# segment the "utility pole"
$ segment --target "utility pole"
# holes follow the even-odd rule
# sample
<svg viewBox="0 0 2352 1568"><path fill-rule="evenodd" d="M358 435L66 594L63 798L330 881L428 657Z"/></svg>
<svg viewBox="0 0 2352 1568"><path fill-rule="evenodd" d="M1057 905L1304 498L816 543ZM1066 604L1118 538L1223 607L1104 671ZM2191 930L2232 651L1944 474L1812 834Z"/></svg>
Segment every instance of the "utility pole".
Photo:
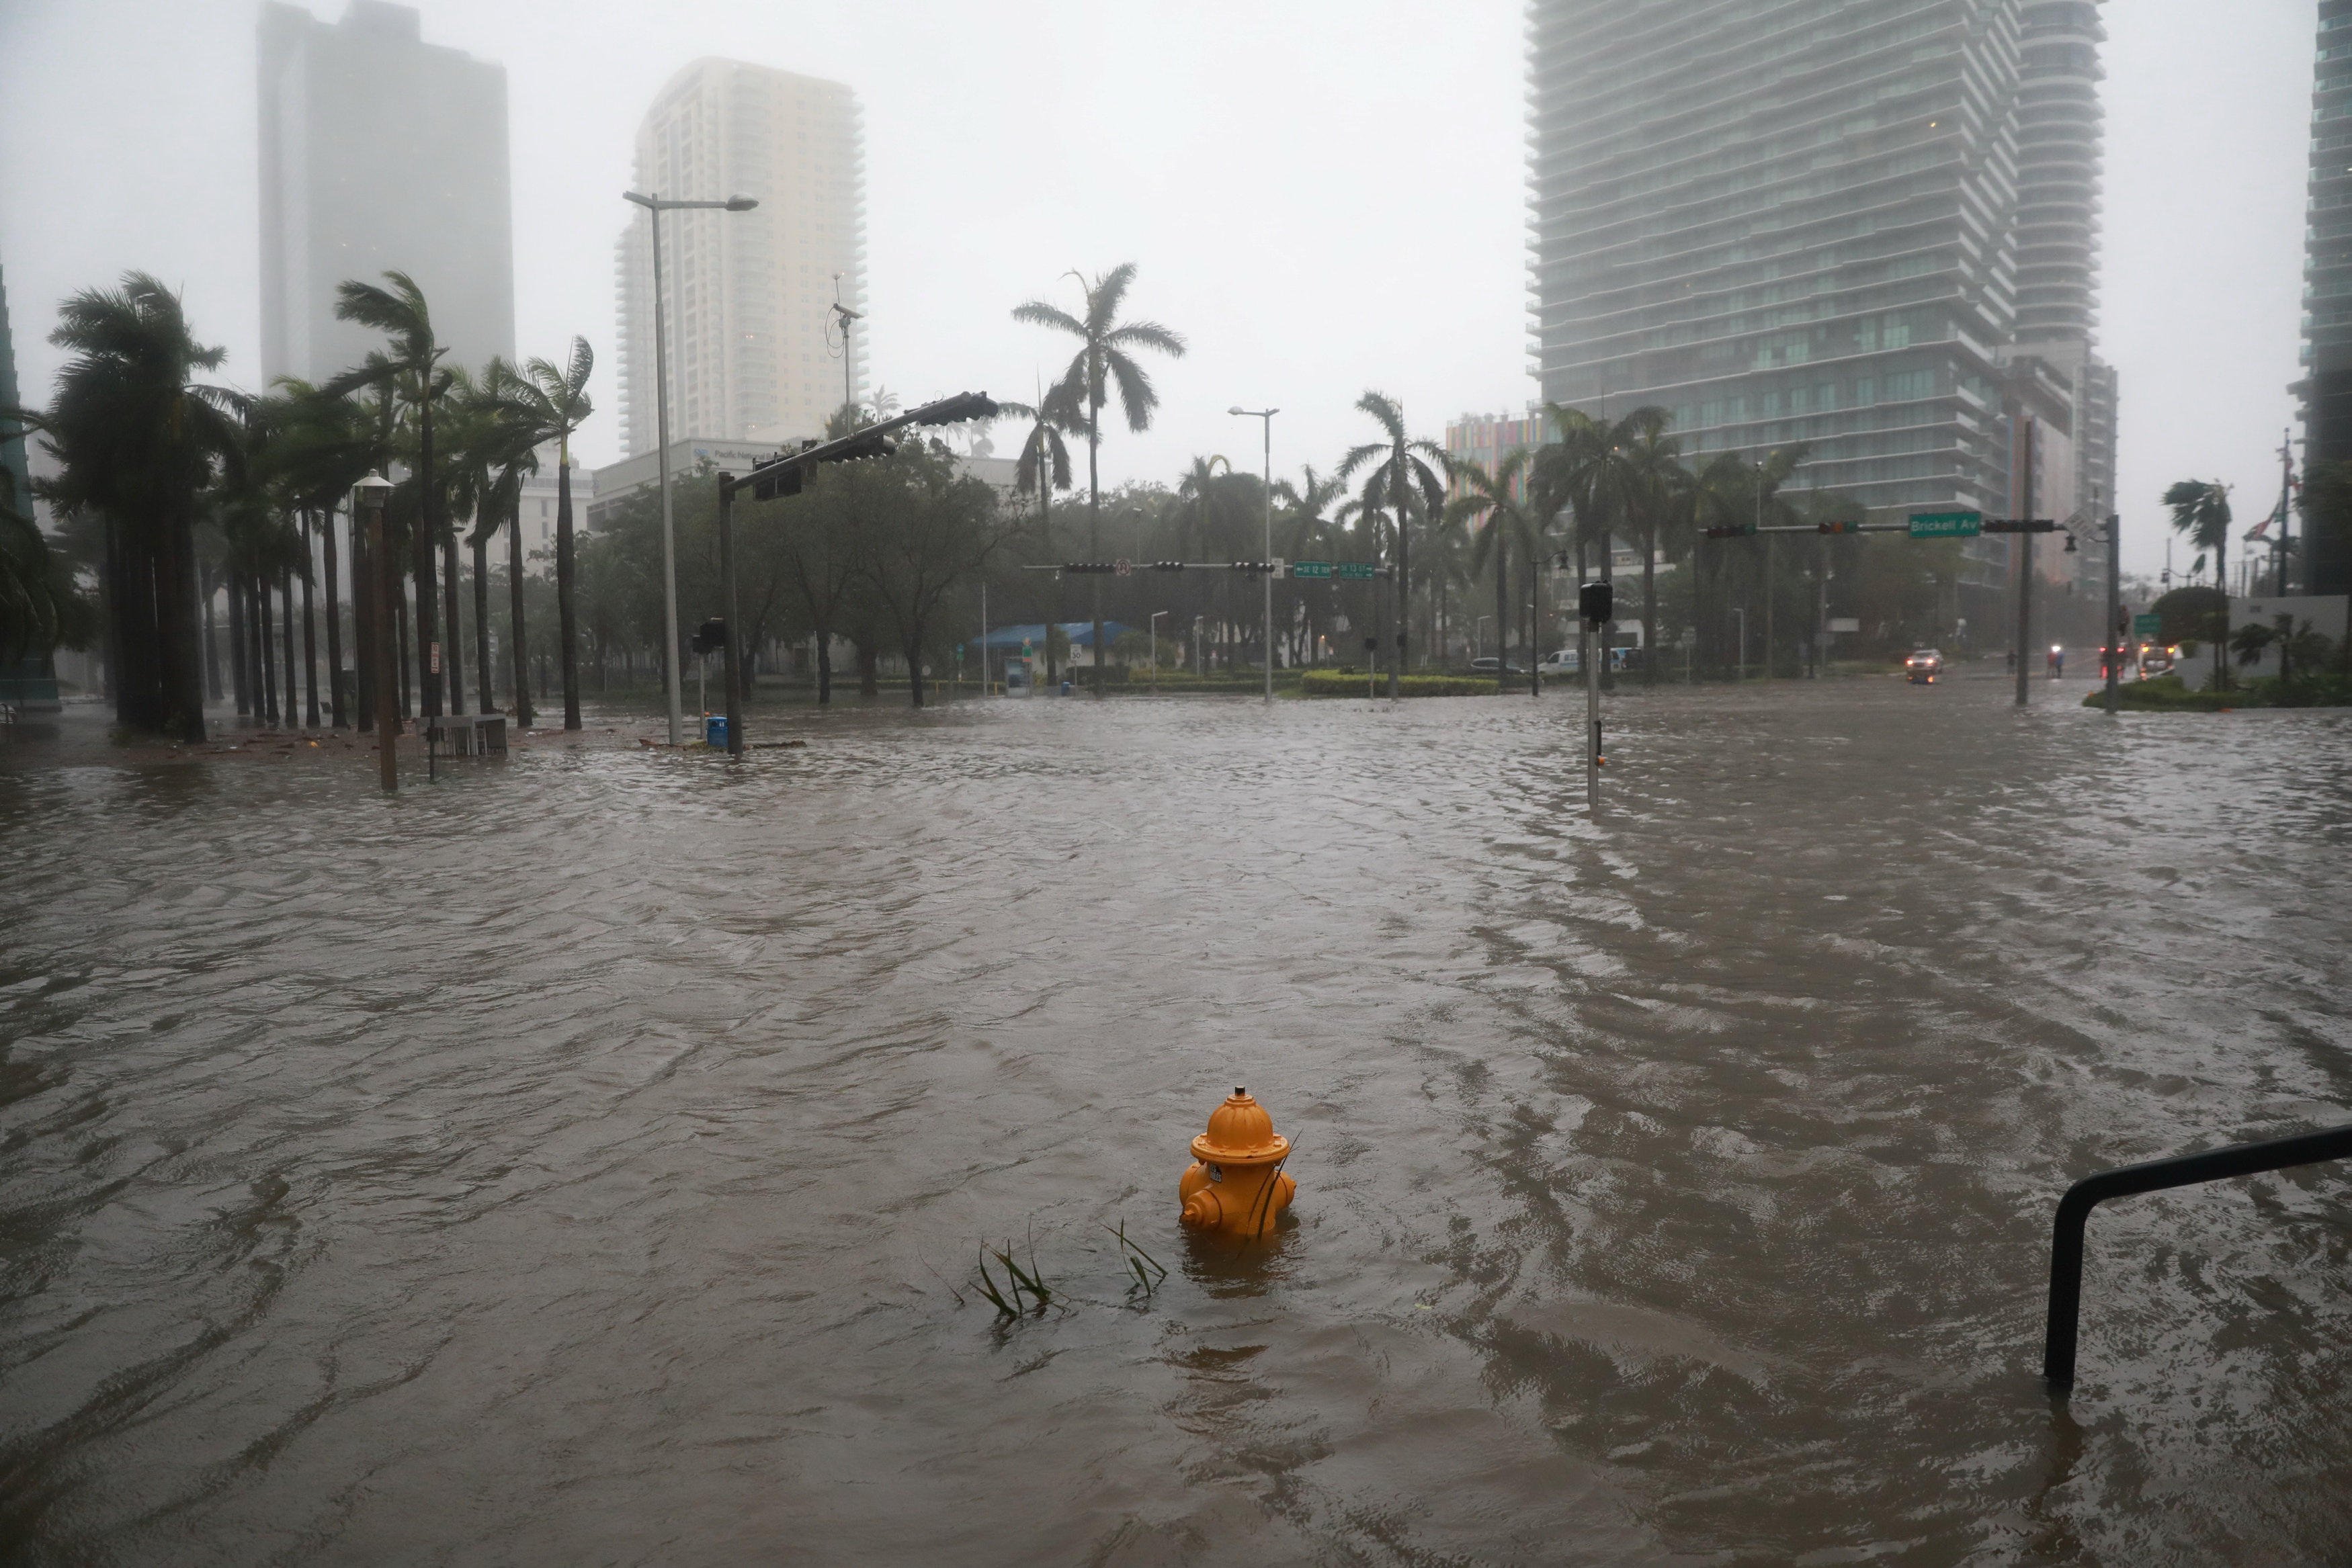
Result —
<svg viewBox="0 0 2352 1568"><path fill-rule="evenodd" d="M374 643L371 661L375 682L374 716L378 744L380 785L386 794L398 792L396 742L402 727L397 706L396 671L391 643L398 610L393 600L397 591L397 575L390 567L384 519L385 502L394 486L373 471L357 484L358 510L366 513L370 584L375 602L372 610L370 629Z"/></svg>
<svg viewBox="0 0 2352 1568"><path fill-rule="evenodd" d="M1265 699L1269 704L1273 698L1274 643L1272 634L1272 583L1274 575L1271 545L1272 506L1270 439L1271 419L1280 410L1271 408L1260 411L1247 410L1237 405L1229 409L1229 415L1261 418L1264 435L1265 538L1262 575L1264 579Z"/></svg>
<svg viewBox="0 0 2352 1568"><path fill-rule="evenodd" d="M852 323L863 319L861 313L850 309L839 300L839 284L842 274L837 272L833 275L836 288L836 299L832 308L838 320L843 339L843 358L845 375L845 389L844 408L847 410L855 405L854 375L854 355L852 351Z"/></svg>
<svg viewBox="0 0 2352 1568"><path fill-rule="evenodd" d="M2019 588L2015 643L2015 679L2014 706L2026 706L2029 701L2029 663L2032 580L2035 535L2029 530L2018 534ZM2035 452L2038 423L2029 416L2024 428L2022 518L2032 519L2035 508Z"/></svg>

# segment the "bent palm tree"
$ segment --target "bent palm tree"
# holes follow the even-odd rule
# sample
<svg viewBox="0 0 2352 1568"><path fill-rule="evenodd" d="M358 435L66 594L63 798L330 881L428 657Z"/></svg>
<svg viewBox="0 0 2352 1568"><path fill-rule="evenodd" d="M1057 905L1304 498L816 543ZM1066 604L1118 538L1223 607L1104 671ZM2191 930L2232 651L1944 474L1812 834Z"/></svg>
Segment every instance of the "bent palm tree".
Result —
<svg viewBox="0 0 2352 1568"><path fill-rule="evenodd" d="M2229 637L2227 600L2226 548L2232 517L2228 497L2229 486L2219 481L2181 480L2168 487L2162 502L2170 510L2173 528L2188 537L2199 550L2211 555L2215 564L2215 582L2223 595L2219 639L2225 643ZM2214 663L2216 686L2227 689L2227 663L2217 652Z"/></svg>
<svg viewBox="0 0 2352 1568"><path fill-rule="evenodd" d="M1114 382L1129 430L1139 434L1148 429L1159 399L1149 374L1129 350L1147 348L1176 358L1187 351L1184 339L1163 326L1149 321L1118 321L1118 311L1139 270L1134 263L1124 263L1089 282L1080 279L1085 294L1084 318L1074 317L1048 302L1035 299L1014 308L1013 319L1051 328L1076 337L1081 345L1055 390L1066 397L1070 407L1083 410L1089 467L1089 558L1099 559L1100 500L1099 471L1100 414ZM1102 695L1104 675L1101 584L1098 576L1092 580L1096 694Z"/></svg>
<svg viewBox="0 0 2352 1568"><path fill-rule="evenodd" d="M577 651L577 559L570 481L569 440L593 411L585 389L593 369L593 354L584 338L574 337L567 361L562 368L542 358L530 359L521 376L507 375L499 379L496 390L519 411L531 445L554 442L559 467L556 526L556 580L565 730L582 729ZM510 610L518 651L523 646L523 617L520 544L509 540Z"/></svg>
<svg viewBox="0 0 2352 1568"><path fill-rule="evenodd" d="M430 650L435 644L434 546L440 535L432 408L447 385L446 377L436 372L437 361L447 351L435 343L428 305L420 288L405 272L385 271L391 289L349 278L337 287L336 319L353 321L385 333L391 351L328 380L322 391L340 396L363 386L391 386L413 406L417 416L419 525L415 531L413 569L416 590L415 615L421 711L428 716L443 714L440 676L433 668Z"/></svg>
<svg viewBox="0 0 2352 1568"><path fill-rule="evenodd" d="M87 290L66 300L50 342L72 355L58 376L44 444L64 469L44 490L63 514L89 513L101 518L105 538L104 596L109 613L118 718L127 724L197 742L205 737L194 529L200 494L217 470L242 462L239 419L249 400L233 392L192 382L193 372L218 368L226 351L194 341L179 298L151 275L133 272L114 291Z"/></svg>
<svg viewBox="0 0 2352 1568"><path fill-rule="evenodd" d="M1373 418L1382 430L1381 439L1353 447L1344 455L1337 475L1343 481L1368 468L1359 500L1366 519L1384 510L1393 515L1396 548L1392 595L1397 612L1396 643L1389 668L1389 697L1398 701L1400 667L1405 657L1406 614L1410 601L1408 517L1416 493L1433 522L1444 515L1445 485L1439 475L1449 470L1451 461L1442 448L1428 440L1409 437L1399 402L1378 391L1366 391L1354 406Z"/></svg>

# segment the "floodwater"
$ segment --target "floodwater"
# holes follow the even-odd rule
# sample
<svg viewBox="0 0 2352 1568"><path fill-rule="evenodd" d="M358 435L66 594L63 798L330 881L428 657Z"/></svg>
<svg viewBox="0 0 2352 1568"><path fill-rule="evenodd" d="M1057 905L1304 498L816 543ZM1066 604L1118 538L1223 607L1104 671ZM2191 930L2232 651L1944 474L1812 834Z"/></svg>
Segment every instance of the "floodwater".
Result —
<svg viewBox="0 0 2352 1568"><path fill-rule="evenodd" d="M2080 1386L2054 1406L2036 1377L2049 1214L2067 1181L2105 1165L2351 1120L2352 716L2101 716L2058 699L2019 716L1995 681L1633 694L1612 702L1607 812L1583 817L1572 696L1370 704L1052 699L776 717L811 744L748 759L534 749L382 800L360 765L120 766L0 773L0 1558L24 1564L2301 1563L2352 1562L2352 1175L2333 1166L2107 1204L2093 1218ZM1237 1082L1297 1140L1295 1228L1251 1252L1188 1244L1173 1219L1187 1141ZM970 1285L983 1240L1034 1259L1052 1307L1003 1322ZM1126 1291L1118 1224L1170 1270L1153 1293Z"/></svg>

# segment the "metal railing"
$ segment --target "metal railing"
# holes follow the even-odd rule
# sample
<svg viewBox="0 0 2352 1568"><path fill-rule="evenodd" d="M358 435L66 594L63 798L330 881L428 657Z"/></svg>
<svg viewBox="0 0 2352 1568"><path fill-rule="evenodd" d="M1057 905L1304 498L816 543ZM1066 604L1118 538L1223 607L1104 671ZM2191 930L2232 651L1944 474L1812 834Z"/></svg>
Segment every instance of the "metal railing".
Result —
<svg viewBox="0 0 2352 1568"><path fill-rule="evenodd" d="M2085 1226L2093 1207L2105 1199L2352 1156L2352 1124L2295 1136L2233 1145L2118 1167L2084 1178L2068 1188L2058 1206L2053 1224L2043 1375L2053 1392L2071 1390L2074 1372Z"/></svg>

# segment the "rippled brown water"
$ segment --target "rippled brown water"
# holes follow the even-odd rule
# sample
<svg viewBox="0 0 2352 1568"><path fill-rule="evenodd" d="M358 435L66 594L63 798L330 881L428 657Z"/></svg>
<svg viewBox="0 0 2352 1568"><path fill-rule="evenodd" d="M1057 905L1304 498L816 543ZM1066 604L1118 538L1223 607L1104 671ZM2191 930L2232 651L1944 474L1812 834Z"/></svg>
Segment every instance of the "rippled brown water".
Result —
<svg viewBox="0 0 2352 1568"><path fill-rule="evenodd" d="M782 720L813 745L724 765L626 752L530 753L383 802L361 768L192 766L0 773L1 1547L21 1563L2272 1563L2352 1560L2352 1174L2333 1166L2107 1205L2094 1221L2081 1387L2056 1415L2035 1378L2048 1213L2066 1181L2101 1165L2352 1118L2345 941L2352 887L2352 721L2335 715L2105 718L2058 705L2014 716L1994 682L1627 697L1614 705L1610 814L1583 821L1569 700L1301 704L1049 701ZM1232 1082L1246 1082L1297 1140L1297 1226L1256 1256L1188 1246L1172 1219L1186 1142ZM1033 1247L1058 1309L1010 1325L956 1296L982 1237ZM1153 1298L1128 1297L1106 1223L1120 1222L1172 1269Z"/></svg>

